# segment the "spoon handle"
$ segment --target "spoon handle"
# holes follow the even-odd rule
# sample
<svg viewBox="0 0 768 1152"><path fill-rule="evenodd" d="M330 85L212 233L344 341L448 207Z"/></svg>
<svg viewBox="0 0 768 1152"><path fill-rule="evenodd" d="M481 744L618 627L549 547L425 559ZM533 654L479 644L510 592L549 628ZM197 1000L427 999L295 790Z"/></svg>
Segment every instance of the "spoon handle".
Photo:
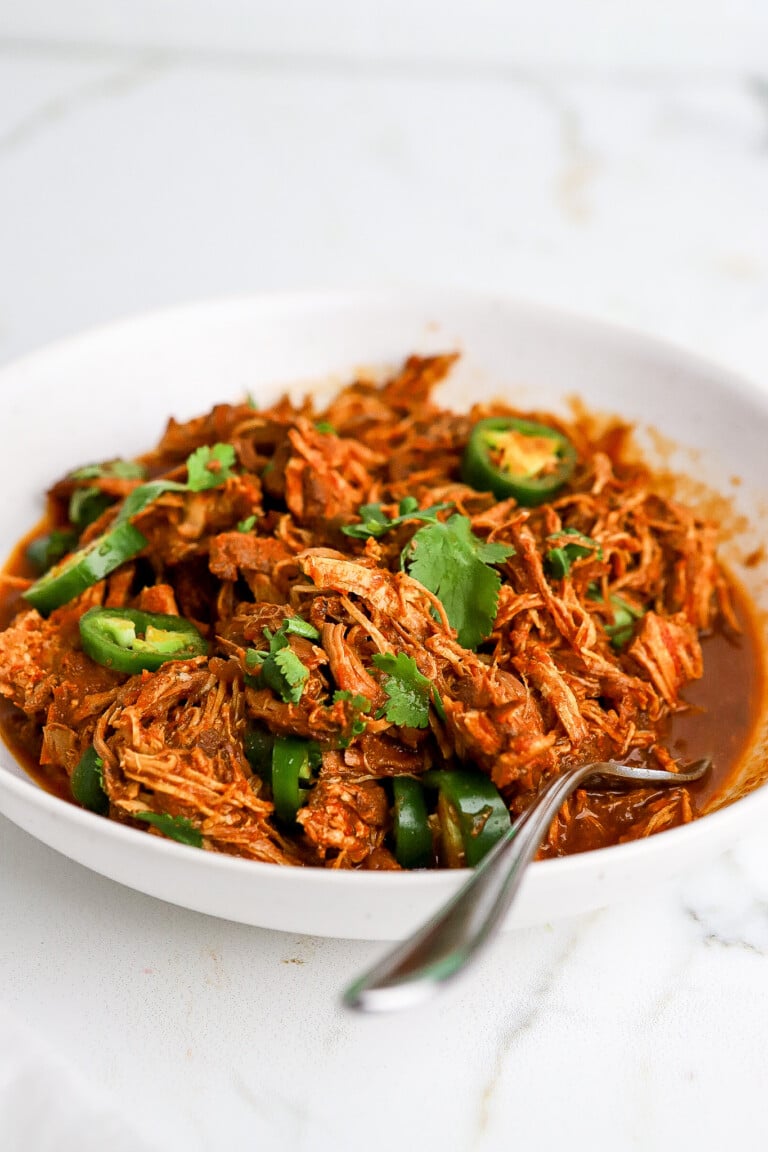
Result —
<svg viewBox="0 0 768 1152"><path fill-rule="evenodd" d="M583 779L595 770L592 765L584 765L568 771L551 781L528 810L514 822L506 834L482 860L465 883L442 909L412 936L396 947L345 992L344 1001L348 1006L368 1011L389 1011L423 1000L443 982L458 973L492 934L501 921L519 887L526 866L533 858L552 820L564 801Z"/></svg>
<svg viewBox="0 0 768 1152"><path fill-rule="evenodd" d="M533 858L553 819L568 796L587 778L594 775L643 783L684 783L700 778L710 762L700 761L688 771L675 774L661 770L634 767L610 762L585 764L566 771L548 784L527 811L516 820L505 835L484 858L449 902L409 938L397 946L348 988L343 997L347 1006L369 1012L394 1010L421 1001L437 990L441 984L461 971L493 934L502 921L519 887L526 867Z"/></svg>

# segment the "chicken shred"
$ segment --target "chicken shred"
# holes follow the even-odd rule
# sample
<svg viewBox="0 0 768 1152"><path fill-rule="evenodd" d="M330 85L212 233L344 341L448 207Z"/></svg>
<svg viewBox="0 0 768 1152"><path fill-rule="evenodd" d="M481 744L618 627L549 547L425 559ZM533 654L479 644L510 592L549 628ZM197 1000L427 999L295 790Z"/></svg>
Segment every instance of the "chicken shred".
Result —
<svg viewBox="0 0 768 1152"><path fill-rule="evenodd" d="M392 868L392 805L384 781L401 774L419 777L430 768L469 762L492 778L513 813L522 811L542 784L565 765L635 753L665 767L674 761L664 742L665 721L684 705L683 688L703 673L700 633L735 619L716 550L717 528L659 492L650 471L623 458L621 434L592 443L584 427L537 415L569 435L580 456L573 478L552 501L532 510L469 488L461 479L461 460L473 424L487 415L516 414L501 404L477 405L467 414L442 409L431 397L456 357L412 358L382 386L361 379L342 389L323 411L284 398L265 411L244 404L222 405L186 423L170 422L157 447L142 459L152 476L184 480L183 461L201 445L232 444L236 472L211 490L165 492L133 518L148 543L142 554L47 618L23 608L0 635L0 694L29 719L41 743L41 763L71 773L91 743L100 758L111 818L140 826L137 813L163 814L192 821L208 850L276 863L344 868ZM421 523L408 519L367 542L344 534L341 526L359 522L360 505L380 504L394 515L405 497L468 517L475 535L515 550L497 566L501 581L491 635L473 652L460 645L441 599L403 570L401 556ZM128 676L96 665L80 649L78 620L88 607L103 605L189 617L209 640L209 655ZM314 741L319 763L293 827L275 820L268 773L248 761L243 738L250 729ZM400 726L387 719L384 682L374 656L408 655L443 706L424 728ZM270 638L295 615L315 628L314 638L291 634L288 649L307 672L298 699L285 699L265 680L248 652L266 660ZM622 839L640 837L692 818L689 796L683 788L634 796L631 822L614 821ZM616 797L597 812L582 789L564 807L550 834L549 851L559 852L569 822L600 827ZM556 578L547 553L566 530L588 536L595 548ZM82 542L95 538L139 481L114 478L94 482L114 503L83 533ZM75 481L67 476L48 493L51 524L63 525ZM634 612L630 641L613 643L617 597Z"/></svg>

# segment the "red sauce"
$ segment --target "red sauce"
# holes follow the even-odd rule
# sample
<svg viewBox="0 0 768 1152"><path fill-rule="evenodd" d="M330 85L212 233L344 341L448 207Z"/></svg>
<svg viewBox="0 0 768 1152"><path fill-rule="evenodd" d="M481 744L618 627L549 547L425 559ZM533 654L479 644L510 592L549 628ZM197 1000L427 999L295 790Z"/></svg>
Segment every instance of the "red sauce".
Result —
<svg viewBox="0 0 768 1152"><path fill-rule="evenodd" d="M689 787L695 815L699 815L725 792L746 751L760 719L765 691L761 641L751 605L738 585L732 584L734 604L742 630L740 635L734 636L719 630L702 640L704 674L701 680L692 682L683 693L689 709L673 716L670 722L668 743L673 754L688 761L707 756L713 757L713 767L706 779Z"/></svg>
<svg viewBox="0 0 768 1152"><path fill-rule="evenodd" d="M761 642L753 607L739 583L731 579L732 601L742 631L737 636L721 628L702 638L704 676L690 685L683 694L689 708L670 717L659 737L680 760L691 760L711 756L714 765L704 780L686 788L694 817L712 809L729 791L761 717L766 693ZM543 848L542 856L579 852L633 838L632 824L646 815L648 806L660 801L666 791L636 790L630 793L584 792L581 796L582 814L558 831L557 842ZM40 786L65 800L71 800L68 778L63 770L39 766L39 736L32 723L7 701L0 697L0 735L23 768ZM49 528L41 523L16 546L3 572L12 577L33 578L24 553L29 542ZM23 587L0 582L0 630L7 626L20 608ZM582 818L592 813L599 816L599 833L593 820Z"/></svg>
<svg viewBox="0 0 768 1152"><path fill-rule="evenodd" d="M696 818L722 803L733 789L742 763L758 727L765 705L765 679L760 636L754 610L744 590L731 578L730 585L732 603L742 632L735 635L721 627L701 639L704 668L703 678L688 685L682 695L688 707L669 718L660 728L659 742L666 745L675 757L687 762L710 756L713 765L703 780L682 789L638 789L618 792L582 790L569 804L576 817L567 821L560 817L555 834L539 853L543 857L581 852L637 838L653 810L667 806L677 793L672 818L661 826L670 828L685 822L681 796L684 791L690 801L690 815ZM642 753L634 752L627 760L642 763Z"/></svg>

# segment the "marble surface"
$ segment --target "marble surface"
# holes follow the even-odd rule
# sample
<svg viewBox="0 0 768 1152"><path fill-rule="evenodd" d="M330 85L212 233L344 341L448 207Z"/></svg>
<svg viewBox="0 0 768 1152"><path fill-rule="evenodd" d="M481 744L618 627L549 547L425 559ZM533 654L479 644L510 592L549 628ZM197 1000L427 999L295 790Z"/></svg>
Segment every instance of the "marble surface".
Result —
<svg viewBox="0 0 768 1152"><path fill-rule="evenodd" d="M388 283L449 283L512 293L645 328L768 382L768 79L746 55L743 69L654 67L619 76L604 68L506 70L468 62L420 62L393 52L370 66L322 55L301 58L138 44L0 38L0 361L117 315L190 299L260 289ZM71 864L0 818L0 1145L5 1150L120 1148L214 1150L235 1142L285 1151L438 1147L446 1152L554 1145L564 1138L572 1149L765 1148L768 1119L760 1107L768 1050L768 842L756 835L695 874L622 907L504 937L469 980L405 1017L362 1020L339 1009L338 989L381 951L379 945L286 936L216 921L135 894Z"/></svg>

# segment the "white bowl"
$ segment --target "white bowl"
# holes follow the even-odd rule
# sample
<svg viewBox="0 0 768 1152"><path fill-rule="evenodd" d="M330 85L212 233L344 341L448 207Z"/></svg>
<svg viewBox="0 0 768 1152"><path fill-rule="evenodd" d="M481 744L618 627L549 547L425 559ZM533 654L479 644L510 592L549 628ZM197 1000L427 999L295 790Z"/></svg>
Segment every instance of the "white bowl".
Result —
<svg viewBox="0 0 768 1152"><path fill-rule="evenodd" d="M300 394L309 387L331 388L362 366L394 366L408 354L460 349L464 356L440 396L456 406L499 393L524 406L563 411L566 396L578 395L589 405L657 428L680 446L665 462L732 496L751 521L749 533L730 542L725 553L732 564L761 537L768 540L765 519L768 394L718 368L641 336L520 304L455 293L388 294L274 295L199 304L133 319L68 340L7 367L0 375L4 436L0 464L0 550L5 554L39 517L44 489L63 472L84 461L136 454L157 441L168 415L185 418L249 391L268 404L287 385ZM316 935L385 939L403 936L450 895L464 876L458 872L372 873L283 868L196 850L115 824L49 795L26 776L0 743L0 811L37 838L80 863L135 889L189 908L253 925ZM687 826L642 841L532 865L508 924L541 922L602 906L642 885L658 882L735 842L747 828L768 818L768 788L759 787L744 798ZM761 608L768 608L768 597L760 569L736 570ZM763 733L756 740L742 775L758 774Z"/></svg>

